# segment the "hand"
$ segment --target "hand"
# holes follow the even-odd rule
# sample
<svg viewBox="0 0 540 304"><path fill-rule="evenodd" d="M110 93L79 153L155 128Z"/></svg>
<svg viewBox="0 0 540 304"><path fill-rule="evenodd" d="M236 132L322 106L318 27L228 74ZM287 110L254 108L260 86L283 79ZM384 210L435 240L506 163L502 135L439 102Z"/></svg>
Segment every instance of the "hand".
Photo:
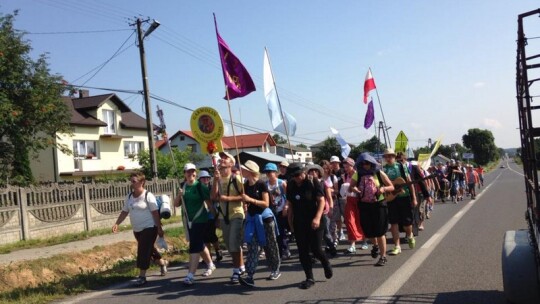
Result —
<svg viewBox="0 0 540 304"><path fill-rule="evenodd" d="M433 198L432 200L431 196L427 197L426 200L427 204L432 204L433 202Z"/></svg>
<svg viewBox="0 0 540 304"><path fill-rule="evenodd" d="M164 232L162 227L160 226L158 226L158 235L159 237L163 237L164 236Z"/></svg>
<svg viewBox="0 0 540 304"><path fill-rule="evenodd" d="M413 208L417 206L418 204L415 198L413 201L412 199L411 205Z"/></svg>
<svg viewBox="0 0 540 304"><path fill-rule="evenodd" d="M287 217L288 215L288 209L286 206L282 211L282 215L283 217Z"/></svg>
<svg viewBox="0 0 540 304"><path fill-rule="evenodd" d="M245 202L252 203L254 200L249 196L244 193L245 194L240 195L242 196L242 201Z"/></svg>
<svg viewBox="0 0 540 304"><path fill-rule="evenodd" d="M219 181L220 177L220 171L217 167L215 171L214 169L214 181Z"/></svg>
<svg viewBox="0 0 540 304"><path fill-rule="evenodd" d="M312 222L312 225L311 226L313 230L315 230L319 228L320 224L320 218L314 218Z"/></svg>
<svg viewBox="0 0 540 304"><path fill-rule="evenodd" d="M118 231L118 224L114 224L112 228L112 232L115 233L119 232Z"/></svg>

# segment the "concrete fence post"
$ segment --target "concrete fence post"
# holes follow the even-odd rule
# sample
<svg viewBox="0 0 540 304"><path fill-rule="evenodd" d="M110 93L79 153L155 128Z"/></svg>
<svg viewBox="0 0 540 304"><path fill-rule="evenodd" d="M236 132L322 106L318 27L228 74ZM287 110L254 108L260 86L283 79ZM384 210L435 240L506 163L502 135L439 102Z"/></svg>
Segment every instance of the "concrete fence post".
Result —
<svg viewBox="0 0 540 304"><path fill-rule="evenodd" d="M27 193L25 188L19 187L18 195L19 197L18 202L19 200L20 215L22 234L22 240L26 240L30 239L29 226L29 220L27 208Z"/></svg>
<svg viewBox="0 0 540 304"><path fill-rule="evenodd" d="M83 184L83 191L84 209L86 229L86 230L91 232L93 224L92 226L91 208L90 204L89 185L87 184Z"/></svg>

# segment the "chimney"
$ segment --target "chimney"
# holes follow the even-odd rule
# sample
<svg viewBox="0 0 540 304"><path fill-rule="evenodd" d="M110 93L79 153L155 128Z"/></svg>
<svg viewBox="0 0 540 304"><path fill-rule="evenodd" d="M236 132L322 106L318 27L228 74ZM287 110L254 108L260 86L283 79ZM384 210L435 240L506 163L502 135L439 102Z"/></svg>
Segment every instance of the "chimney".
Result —
<svg viewBox="0 0 540 304"><path fill-rule="evenodd" d="M79 98L84 98L89 97L89 90L84 90L80 89L79 92Z"/></svg>

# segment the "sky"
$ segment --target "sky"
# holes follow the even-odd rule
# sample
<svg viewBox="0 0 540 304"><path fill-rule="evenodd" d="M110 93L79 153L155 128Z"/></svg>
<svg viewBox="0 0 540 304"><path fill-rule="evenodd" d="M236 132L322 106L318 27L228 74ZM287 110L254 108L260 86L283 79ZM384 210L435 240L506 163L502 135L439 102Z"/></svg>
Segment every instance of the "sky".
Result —
<svg viewBox="0 0 540 304"><path fill-rule="evenodd" d="M162 24L144 41L150 92L176 105L152 99L153 121L159 124L156 114L157 106L164 110L168 134L190 129L190 109L206 106L215 108L225 121L230 119L226 100L212 13L216 14L220 34L251 74L258 91L231 101L232 119L247 128L235 127L236 134L273 132L263 92L262 82L264 46L268 50L282 107L297 119L297 133L291 139L293 144L313 145L332 135L329 127L335 127L348 142L357 144L375 135L376 128L364 129L363 122L367 107L363 102L363 83L368 68L372 69L378 95L372 92L375 107L376 125L382 120L382 108L392 144L400 130L406 134L413 148L426 146L429 139L443 138L443 144L462 143L461 138L471 127L493 131L497 147L508 148L519 147L519 127L515 94L515 72L517 15L540 7L540 2L529 0L513 1L495 0L341 1L301 0L249 1L231 0L227 1L53 0L2 0L0 11L4 15L19 10L15 23L17 29L24 31L33 48L32 58L47 52L52 73L61 75L72 85L112 89L134 112L145 116L142 95L120 92L142 90L140 60L133 23L137 17L155 19ZM91 96L111 92L91 88ZM226 122L226 134L232 135L230 124Z"/></svg>

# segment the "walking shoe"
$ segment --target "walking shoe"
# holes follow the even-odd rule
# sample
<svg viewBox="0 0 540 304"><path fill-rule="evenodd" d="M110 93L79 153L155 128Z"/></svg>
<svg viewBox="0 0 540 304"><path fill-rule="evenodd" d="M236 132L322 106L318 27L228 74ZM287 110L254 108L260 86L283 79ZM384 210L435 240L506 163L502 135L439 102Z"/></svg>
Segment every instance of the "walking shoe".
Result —
<svg viewBox="0 0 540 304"><path fill-rule="evenodd" d="M276 272L272 272L267 278L267 280L277 280L281 275L282 274L278 271L274 271Z"/></svg>
<svg viewBox="0 0 540 304"><path fill-rule="evenodd" d="M356 247L354 246L350 246L349 248L345 250L345 254L355 254L356 252Z"/></svg>
<svg viewBox="0 0 540 304"><path fill-rule="evenodd" d="M260 249L258 255L259 255L259 259L263 259L265 258L265 254L264 250Z"/></svg>
<svg viewBox="0 0 540 304"><path fill-rule="evenodd" d="M189 275L185 277L183 281L183 284L187 286L190 286L194 284L194 277L191 275Z"/></svg>
<svg viewBox="0 0 540 304"><path fill-rule="evenodd" d="M379 247L375 245L372 248L371 253L371 257L373 258L377 258L377 257L379 254Z"/></svg>
<svg viewBox="0 0 540 304"><path fill-rule="evenodd" d="M238 273L234 272L230 279L231 284L238 284L239 282L240 277L240 273Z"/></svg>
<svg viewBox="0 0 540 304"><path fill-rule="evenodd" d="M307 280L306 280L302 282L301 283L299 287L302 289L308 289L314 286L315 285L315 281L313 279L309 279Z"/></svg>
<svg viewBox="0 0 540 304"><path fill-rule="evenodd" d="M163 265L160 265L160 272L161 276L165 276L168 271L167 272L167 267L169 263L167 260L163 260Z"/></svg>
<svg viewBox="0 0 540 304"><path fill-rule="evenodd" d="M410 249L414 249L415 247L416 242L414 236L411 236L408 240L408 244Z"/></svg>
<svg viewBox="0 0 540 304"><path fill-rule="evenodd" d="M393 249L387 254L392 255L394 256L397 255L401 253L401 248L399 247L394 247L394 249Z"/></svg>
<svg viewBox="0 0 540 304"><path fill-rule="evenodd" d="M211 265L204 271L202 275L203 277L207 277L211 275L212 275L213 271L217 270L216 269L216 266L213 264Z"/></svg>
<svg viewBox="0 0 540 304"><path fill-rule="evenodd" d="M325 267L324 265L324 270L325 278L329 279L332 278L333 274L333 271L330 263L328 263Z"/></svg>
<svg viewBox="0 0 540 304"><path fill-rule="evenodd" d="M426 218L429 219L431 218L431 212L429 209L428 212L426 214Z"/></svg>
<svg viewBox="0 0 540 304"><path fill-rule="evenodd" d="M362 243L360 249L363 250L367 250L369 247L366 241L365 241L363 242Z"/></svg>
<svg viewBox="0 0 540 304"><path fill-rule="evenodd" d="M255 284L253 278L249 276L244 276L246 277L239 277L239 281L241 285L249 287L255 287Z"/></svg>
<svg viewBox="0 0 540 304"><path fill-rule="evenodd" d="M384 256L382 256L374 266L384 266L387 262L387 258Z"/></svg>
<svg viewBox="0 0 540 304"><path fill-rule="evenodd" d="M223 260L223 254L221 250L217 250L219 251L216 251L216 259L215 257L216 262L219 262Z"/></svg>
<svg viewBox="0 0 540 304"><path fill-rule="evenodd" d="M339 241L346 241L347 239L348 238L344 235L346 234L341 233L339 237Z"/></svg>
<svg viewBox="0 0 540 304"><path fill-rule="evenodd" d="M291 258L291 254L290 251L286 251L281 255L281 259L283 260L287 260Z"/></svg>
<svg viewBox="0 0 540 304"><path fill-rule="evenodd" d="M137 277L133 283L133 286L138 287L142 286L147 283L146 277L142 276L138 276L140 277Z"/></svg>

